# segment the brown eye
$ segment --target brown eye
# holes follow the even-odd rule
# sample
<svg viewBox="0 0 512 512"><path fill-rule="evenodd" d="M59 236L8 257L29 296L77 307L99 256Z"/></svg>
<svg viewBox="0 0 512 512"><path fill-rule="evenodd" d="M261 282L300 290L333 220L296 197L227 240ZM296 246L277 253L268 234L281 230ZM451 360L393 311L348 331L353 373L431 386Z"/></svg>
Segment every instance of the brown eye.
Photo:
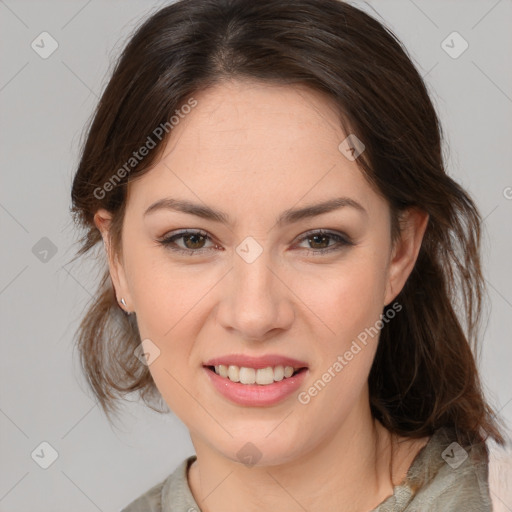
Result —
<svg viewBox="0 0 512 512"><path fill-rule="evenodd" d="M333 251L338 251L342 249L346 246L350 246L355 245L349 238L348 236L332 232L320 230L318 231L308 233L299 240L299 243L307 242L311 250L306 249L308 254L321 255Z"/></svg>
<svg viewBox="0 0 512 512"><path fill-rule="evenodd" d="M189 235L182 235L183 240L186 247L186 248L191 249L198 249L202 248L202 245L206 239L206 237L200 234L193 234Z"/></svg>
<svg viewBox="0 0 512 512"><path fill-rule="evenodd" d="M191 255L195 253L199 254L216 246L205 247L205 243L212 240L206 232L189 230L187 231L182 231L158 241L163 246L173 251L180 253ZM182 240L182 245L178 245L175 241Z"/></svg>
<svg viewBox="0 0 512 512"><path fill-rule="evenodd" d="M315 235L313 236L308 238L308 240L311 246L316 249L323 249L328 247L329 246L329 242L332 238L331 236L327 235Z"/></svg>

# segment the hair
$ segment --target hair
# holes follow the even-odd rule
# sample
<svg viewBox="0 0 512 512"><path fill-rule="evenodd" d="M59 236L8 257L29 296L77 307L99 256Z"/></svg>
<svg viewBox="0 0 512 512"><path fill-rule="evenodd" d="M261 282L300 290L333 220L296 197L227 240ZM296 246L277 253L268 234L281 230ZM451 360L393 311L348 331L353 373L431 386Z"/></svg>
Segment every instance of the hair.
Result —
<svg viewBox="0 0 512 512"><path fill-rule="evenodd" d="M460 442L480 442L489 436L504 445L499 419L485 400L476 364L485 285L480 262L481 217L471 197L445 171L442 153L442 129L424 82L402 44L389 28L359 9L338 0L181 0L153 13L136 30L119 57L89 125L72 186L72 216L84 233L75 260L103 240L93 220L95 212L103 207L113 215L108 240L115 254L122 258L121 236L128 183L147 172L159 159L172 130L126 173L126 165L157 127L169 124L171 118L195 93L228 80L254 80L271 84L303 85L320 92L338 107L341 127L364 142L365 151L355 160L368 182L390 204L392 242L400 236L400 214L411 207L427 212L430 217L415 266L396 300L403 306L401 313L383 327L369 378L370 405L373 416L394 434L417 438L430 435L439 427L453 426ZM117 411L119 399L135 391L151 409L161 398L147 366L133 356L141 341L134 315L125 316L119 307L107 267L76 334L81 364L90 386L107 417ZM124 164L125 172L117 172L115 186L104 186Z"/></svg>

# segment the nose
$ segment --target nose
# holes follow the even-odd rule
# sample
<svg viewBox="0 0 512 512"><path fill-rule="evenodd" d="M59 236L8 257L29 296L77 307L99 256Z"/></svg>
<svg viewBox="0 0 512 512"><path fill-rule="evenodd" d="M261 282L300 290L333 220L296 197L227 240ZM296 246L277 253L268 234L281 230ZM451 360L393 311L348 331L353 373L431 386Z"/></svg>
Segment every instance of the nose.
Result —
<svg viewBox="0 0 512 512"><path fill-rule="evenodd" d="M222 291L223 295L217 311L217 319L220 325L230 331L240 339L251 341L262 341L275 334L279 330L287 330L294 322L293 294L290 288L292 283L287 283L279 274L279 268L274 264L265 250L255 260L249 263L235 253L233 260L233 268L228 274Z"/></svg>

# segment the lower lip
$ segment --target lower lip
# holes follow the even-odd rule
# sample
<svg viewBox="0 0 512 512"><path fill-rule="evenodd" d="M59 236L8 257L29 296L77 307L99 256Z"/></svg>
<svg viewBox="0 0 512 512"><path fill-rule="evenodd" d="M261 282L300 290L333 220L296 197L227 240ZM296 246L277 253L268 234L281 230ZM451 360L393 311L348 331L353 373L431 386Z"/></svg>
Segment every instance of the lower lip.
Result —
<svg viewBox="0 0 512 512"><path fill-rule="evenodd" d="M233 382L230 379L222 377L206 367L202 367L219 393L233 402L240 405L253 406L267 406L275 404L286 398L295 392L301 386L308 371L307 369L303 370L291 377L273 383L268 385L248 384L244 384Z"/></svg>

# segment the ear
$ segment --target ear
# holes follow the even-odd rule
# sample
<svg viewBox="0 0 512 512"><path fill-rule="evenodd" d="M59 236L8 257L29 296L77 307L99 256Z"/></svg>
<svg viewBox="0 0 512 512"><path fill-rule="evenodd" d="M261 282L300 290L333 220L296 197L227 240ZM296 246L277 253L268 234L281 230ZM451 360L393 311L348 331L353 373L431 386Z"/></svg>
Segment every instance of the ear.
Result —
<svg viewBox="0 0 512 512"><path fill-rule="evenodd" d="M118 255L114 253L111 243L110 230L112 218L112 214L105 209L102 208L97 210L94 216L94 222L96 226L100 231L102 236L108 260L110 275L116 294L118 303L123 297L127 306L120 306L128 312L133 311L132 306L132 302L123 266L119 260Z"/></svg>
<svg viewBox="0 0 512 512"><path fill-rule="evenodd" d="M428 213L420 209L411 207L403 212L401 223L401 235L394 245L388 266L388 272L384 305L385 303L386 307L400 293L415 265L429 218Z"/></svg>

